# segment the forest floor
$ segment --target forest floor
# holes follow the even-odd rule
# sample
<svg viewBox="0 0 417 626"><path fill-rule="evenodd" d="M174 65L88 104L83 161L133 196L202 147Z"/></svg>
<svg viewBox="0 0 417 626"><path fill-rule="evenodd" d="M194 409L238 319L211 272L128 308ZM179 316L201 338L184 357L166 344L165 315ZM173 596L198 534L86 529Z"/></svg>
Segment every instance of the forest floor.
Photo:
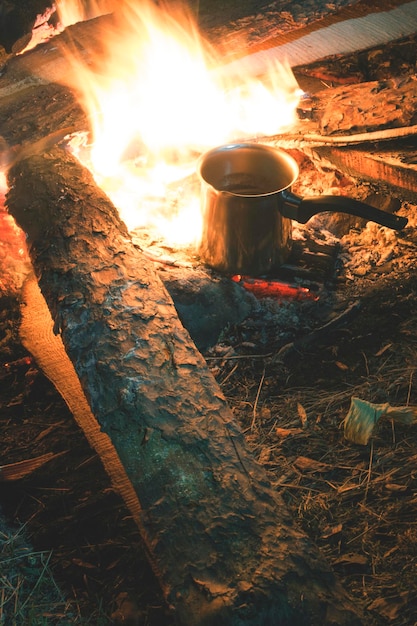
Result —
<svg viewBox="0 0 417 626"><path fill-rule="evenodd" d="M417 276L414 268L417 239L415 207L405 204L401 211L410 216L409 226L399 234L374 226L353 230L339 241L334 274L313 300L287 302L263 301L257 314L225 330L222 339L205 354L255 455L286 502L291 514L319 547L350 594L366 606L368 626L407 626L417 622L417 609L413 600L417 589L417 480L416 475L417 427L381 418L365 445L345 438L343 424L353 396L372 403L406 406L416 405ZM2 585L0 616L12 616L16 624L117 623L115 616L130 613L137 624L167 626L174 623L148 564L139 533L119 496L114 492L98 457L90 448L58 393L22 346L19 339L19 305L17 296L2 296L0 319L0 457L3 466L53 452L57 456L23 479L0 483L0 573ZM319 333L313 331L341 314L344 322ZM344 319L342 312L353 311Z"/></svg>
<svg viewBox="0 0 417 626"><path fill-rule="evenodd" d="M229 402L257 460L264 466L273 485L283 497L292 516L318 546L351 596L366 608L365 626L409 626L417 623L417 608L414 601L417 590L417 426L380 418L365 445L345 438L344 422L353 398L398 407L417 406L415 372L417 365L417 206L404 203L400 213L409 217L409 226L399 234L375 226L357 227L338 238L329 238L335 247L334 267L318 288L316 300L282 301L264 300L249 318L225 328L217 344L203 353ZM0 292L0 624L43 626L55 624L136 624L142 626L173 626L174 621L147 560L139 532L119 495L114 491L100 461L77 426L63 400L22 345L19 336L19 292ZM351 3L340 0L332 5L313 0L307 3L275 2L263 11L264 20L280 18L281 28L290 30L319 15ZM247 17L237 13L225 16L223 0L200 5L207 28L221 30L224 19L236 20L235 30L248 31ZM53 458L25 477L11 482L2 467L51 453ZM8 107L3 119L17 119ZM360 190L351 181L355 197ZM257 29L252 31L255 44Z"/></svg>

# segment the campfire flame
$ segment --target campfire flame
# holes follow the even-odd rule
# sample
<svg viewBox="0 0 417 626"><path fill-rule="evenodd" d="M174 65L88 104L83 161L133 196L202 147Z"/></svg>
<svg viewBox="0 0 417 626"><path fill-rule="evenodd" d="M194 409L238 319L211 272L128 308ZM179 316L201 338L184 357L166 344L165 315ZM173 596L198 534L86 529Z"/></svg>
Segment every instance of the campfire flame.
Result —
<svg viewBox="0 0 417 626"><path fill-rule="evenodd" d="M79 157L92 171L98 184L109 195L129 229L152 227L168 243L176 246L196 244L200 236L202 221L196 188L191 182L197 157L205 150L219 144L256 137L276 135L294 123L300 91L291 69L284 64L275 63L263 79L226 77L222 72L220 56L199 33L193 14L183 5L155 4L150 0L139 3L126 0L118 3L102 49L92 61L86 62L78 55L70 53L74 76L81 103L88 113L92 129L92 136L88 151L78 150ZM56 3L60 14L65 8L65 20L72 22L86 17L82 11L77 17L78 0L61 0ZM80 137L73 142L80 149Z"/></svg>
<svg viewBox="0 0 417 626"><path fill-rule="evenodd" d="M88 0L88 2L85 0L55 0L55 5L61 26L65 27L112 12L115 6L114 0Z"/></svg>

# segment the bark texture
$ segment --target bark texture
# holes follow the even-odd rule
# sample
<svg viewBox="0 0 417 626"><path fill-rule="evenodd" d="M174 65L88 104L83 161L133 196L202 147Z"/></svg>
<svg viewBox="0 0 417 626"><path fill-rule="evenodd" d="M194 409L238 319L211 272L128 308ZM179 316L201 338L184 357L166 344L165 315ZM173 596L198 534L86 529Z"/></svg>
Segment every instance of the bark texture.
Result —
<svg viewBox="0 0 417 626"><path fill-rule="evenodd" d="M285 626L329 624L352 626L361 623L360 610L352 604L316 547L291 519L281 498L271 487L262 468L254 460L218 386L178 318L172 301L150 262L132 242L113 205L75 159L58 148L44 155L32 156L14 165L9 173L8 209L27 234L32 259L44 297L94 414L101 427L110 437L141 504L141 531L168 603L175 609L179 623L185 626Z"/></svg>
<svg viewBox="0 0 417 626"><path fill-rule="evenodd" d="M394 128L415 126L417 122L416 106L417 100L417 83L413 75L379 81L366 82L355 85L341 86L321 92L316 95L317 107L316 115L318 119L320 133L324 135L341 134L347 133L354 134L368 132L386 128Z"/></svg>

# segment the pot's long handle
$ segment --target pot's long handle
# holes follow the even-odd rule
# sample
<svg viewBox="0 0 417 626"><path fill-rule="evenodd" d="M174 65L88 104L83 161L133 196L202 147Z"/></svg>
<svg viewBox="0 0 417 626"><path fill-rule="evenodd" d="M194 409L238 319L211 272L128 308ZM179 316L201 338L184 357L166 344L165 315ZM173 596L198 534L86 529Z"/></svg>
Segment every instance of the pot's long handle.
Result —
<svg viewBox="0 0 417 626"><path fill-rule="evenodd" d="M303 198L287 190L281 192L283 201L281 204L280 211L284 216L304 224L315 214L326 211L337 212L342 212L366 219L395 230L401 230L407 225L408 218L388 213L357 200L342 196L333 196L327 195Z"/></svg>

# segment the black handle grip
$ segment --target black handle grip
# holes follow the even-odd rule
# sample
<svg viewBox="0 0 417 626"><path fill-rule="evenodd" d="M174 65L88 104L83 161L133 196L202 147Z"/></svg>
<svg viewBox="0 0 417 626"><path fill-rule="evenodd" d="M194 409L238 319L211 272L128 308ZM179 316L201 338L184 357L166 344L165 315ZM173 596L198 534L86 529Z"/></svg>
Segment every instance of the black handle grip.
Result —
<svg viewBox="0 0 417 626"><path fill-rule="evenodd" d="M404 228L408 222L408 218L388 213L357 200L342 196L318 196L306 198L302 198L285 189L282 193L284 202L281 211L283 215L304 224L315 214L326 211L337 212L342 212L366 219L395 230L400 230Z"/></svg>

